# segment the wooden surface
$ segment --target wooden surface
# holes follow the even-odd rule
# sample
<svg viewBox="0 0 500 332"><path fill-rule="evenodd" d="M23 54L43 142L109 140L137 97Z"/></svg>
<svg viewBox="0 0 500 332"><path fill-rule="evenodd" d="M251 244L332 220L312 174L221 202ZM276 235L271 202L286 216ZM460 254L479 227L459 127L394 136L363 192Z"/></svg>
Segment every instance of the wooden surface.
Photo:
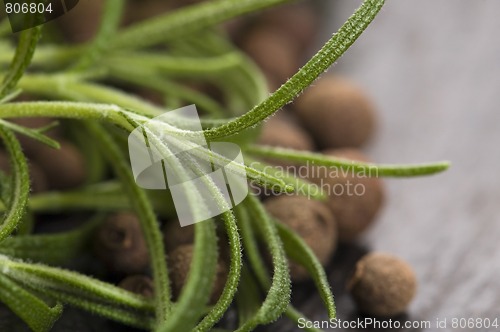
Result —
<svg viewBox="0 0 500 332"><path fill-rule="evenodd" d="M330 73L348 76L364 87L377 103L380 114L380 126L378 134L366 151L378 162L418 162L438 160L451 160L454 166L445 174L427 178L386 181L388 188L388 203L375 226L360 242L361 246L397 254L413 265L420 283L417 296L403 320L429 320L434 324L426 331L452 331L458 329L436 329L435 318L466 318L500 318L500 176L500 39L498 35L500 28L500 2L495 0L407 0L403 1L389 1L376 21ZM350 248L340 252L330 275L341 319L354 319L357 314L350 299L343 291L345 275L362 249ZM359 1L331 1L332 17L324 29L330 33L359 6ZM326 319L318 298L303 299L302 310L315 320ZM482 328L469 331L494 331ZM288 324L286 331L296 330Z"/></svg>

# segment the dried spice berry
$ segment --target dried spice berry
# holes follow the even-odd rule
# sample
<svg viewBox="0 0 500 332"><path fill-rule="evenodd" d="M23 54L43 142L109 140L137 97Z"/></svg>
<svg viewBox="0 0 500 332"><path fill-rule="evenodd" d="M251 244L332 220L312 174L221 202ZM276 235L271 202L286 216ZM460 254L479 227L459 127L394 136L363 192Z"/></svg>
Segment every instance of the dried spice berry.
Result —
<svg viewBox="0 0 500 332"><path fill-rule="evenodd" d="M355 173L351 168L347 170L343 170L339 168L328 168L319 166L315 166L310 172L311 177L309 179L317 184L330 196L328 204L335 217L338 226L339 240L342 242L350 242L354 240L374 222L385 200L385 192L382 180L376 177L376 171L360 173ZM369 159L359 151L354 149L324 150L325 155L342 158L347 160L369 162Z"/></svg>
<svg viewBox="0 0 500 332"><path fill-rule="evenodd" d="M299 67L299 53L297 47L294 42L285 35L280 30L261 26L254 26L242 37L241 46L242 50L246 52L266 74L271 89L272 91L294 74Z"/></svg>
<svg viewBox="0 0 500 332"><path fill-rule="evenodd" d="M174 297L178 297L187 279L194 252L194 246L190 244L185 245L181 245L168 255L168 263L171 281L172 281L172 288ZM215 303L222 293L227 278L228 270L227 264L223 260L219 258L216 268L216 275L210 299L210 303Z"/></svg>
<svg viewBox="0 0 500 332"><path fill-rule="evenodd" d="M373 134L375 129L375 111L372 103L361 89L344 79L336 78L323 78L299 97L294 105L296 112L301 124L308 130L321 148L331 148L358 147L366 143Z"/></svg>
<svg viewBox="0 0 500 332"><path fill-rule="evenodd" d="M273 8L263 13L258 19L258 24L279 29L281 31L295 42L302 49L307 49L315 39L319 22L318 17L313 7L308 4L290 4L285 6Z"/></svg>
<svg viewBox="0 0 500 332"><path fill-rule="evenodd" d="M106 266L110 272L121 274L134 274L143 272L149 267L149 257L147 248L140 225L138 218L134 215L129 213L118 213L107 218L97 230L94 242L94 250L95 254Z"/></svg>
<svg viewBox="0 0 500 332"><path fill-rule="evenodd" d="M86 167L85 160L81 152L77 149L75 145L67 141L60 140L60 149L54 149L45 145L41 145L37 150L32 153L34 159L47 176L50 188L55 189L66 189L75 187L80 185L86 180Z"/></svg>
<svg viewBox="0 0 500 332"><path fill-rule="evenodd" d="M314 150L314 144L310 136L301 128L292 122L292 120L287 118L283 115L279 115L271 118L266 122L264 123L258 142L259 144L300 150L306 150L310 151Z"/></svg>
<svg viewBox="0 0 500 332"><path fill-rule="evenodd" d="M154 284L152 280L149 276L143 275L132 275L134 276L129 276L124 279L119 283L118 287L122 288L129 291L143 296L147 298L154 298Z"/></svg>
<svg viewBox="0 0 500 332"><path fill-rule="evenodd" d="M304 196L280 196L268 199L264 203L265 207L270 215L296 232L312 250L323 265L327 264L336 248L337 240L337 234L335 220L332 214L326 206L320 202L311 200ZM293 281L302 281L308 279L308 273L304 268L294 262L290 262L290 270Z"/></svg>
<svg viewBox="0 0 500 332"><path fill-rule="evenodd" d="M86 42L92 39L96 34L100 25L100 18L102 15L105 0L94 0L92 1L81 1L70 11L56 20L57 23L60 28L59 30L68 41L78 43Z"/></svg>
<svg viewBox="0 0 500 332"><path fill-rule="evenodd" d="M380 253L372 253L363 257L356 265L355 271L348 283L348 288L356 303L360 311L374 316L389 317L397 315L404 312L416 293L417 283L415 275L411 267L405 262L398 258L391 255Z"/></svg>
<svg viewBox="0 0 500 332"><path fill-rule="evenodd" d="M166 223L163 229L163 238L165 247L167 252L170 252L176 248L181 245L190 244L194 243L194 225L186 226L182 228L177 220L173 220Z"/></svg>

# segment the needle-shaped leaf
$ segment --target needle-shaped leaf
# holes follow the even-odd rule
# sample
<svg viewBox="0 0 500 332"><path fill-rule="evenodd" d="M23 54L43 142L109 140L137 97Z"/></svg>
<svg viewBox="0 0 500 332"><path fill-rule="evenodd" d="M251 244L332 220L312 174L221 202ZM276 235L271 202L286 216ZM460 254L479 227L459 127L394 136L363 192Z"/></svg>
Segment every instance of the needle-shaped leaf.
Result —
<svg viewBox="0 0 500 332"><path fill-rule="evenodd" d="M85 248L86 248L89 240L92 235L95 228L103 219L103 215L98 215L82 226L75 230L58 234L25 235L12 237L6 239L0 243L0 253L6 255L26 260L55 265L62 265L66 264Z"/></svg>
<svg viewBox="0 0 500 332"><path fill-rule="evenodd" d="M0 125L8 128L15 132L34 139L53 148L58 149L60 148L60 144L58 142L43 134L43 131L46 131L47 128L43 128L33 129L29 128L7 121L0 119Z"/></svg>
<svg viewBox="0 0 500 332"><path fill-rule="evenodd" d="M26 159L22 151L19 143L12 131L0 125L0 137L2 137L10 158L12 172L10 189L11 197L7 203L6 212L0 225L0 242L9 237L19 224L23 216L28 201L30 182L27 163Z"/></svg>
<svg viewBox="0 0 500 332"><path fill-rule="evenodd" d="M314 281L324 303L328 311L329 318L333 319L336 318L336 308L333 295L330 288L326 275L322 266L312 251L307 245L304 240L284 225L276 221L277 228L281 239L282 239L286 254L292 259L304 267L308 272Z"/></svg>
<svg viewBox="0 0 500 332"><path fill-rule="evenodd" d="M55 322L58 320L62 313L63 308L61 304L57 303L55 306L51 307L41 299L14 281L2 274L0 274L0 301L4 303L18 316L35 332L46 332L50 331Z"/></svg>
<svg viewBox="0 0 500 332"><path fill-rule="evenodd" d="M250 154L261 157L274 158L296 162L301 164L341 168L345 170L351 170L357 173L361 173L376 177L409 177L429 175L445 171L449 168L450 162L440 162L424 164L397 165L389 165L370 163L359 162L336 157L328 156L321 154L274 147L252 146L246 149Z"/></svg>
<svg viewBox="0 0 500 332"><path fill-rule="evenodd" d="M41 25L33 28L25 30L21 32L16 52L9 68L7 75L4 77L3 82L0 87L0 100L12 92L23 75L26 69L29 65L33 56L37 44L41 34Z"/></svg>
<svg viewBox="0 0 500 332"><path fill-rule="evenodd" d="M254 222L266 244L272 257L272 261L274 269L271 285L264 301L256 314L239 328L238 331L249 331L261 324L266 324L274 321L280 317L287 309L290 302L291 290L291 282L285 253L275 225L258 200L253 196L248 196L246 201L244 201L246 207L252 216Z"/></svg>

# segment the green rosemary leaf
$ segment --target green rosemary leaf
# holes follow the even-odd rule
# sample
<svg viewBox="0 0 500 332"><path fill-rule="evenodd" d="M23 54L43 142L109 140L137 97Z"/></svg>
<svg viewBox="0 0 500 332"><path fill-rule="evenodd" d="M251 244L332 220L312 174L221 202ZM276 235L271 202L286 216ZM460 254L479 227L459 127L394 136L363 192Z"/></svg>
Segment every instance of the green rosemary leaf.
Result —
<svg viewBox="0 0 500 332"><path fill-rule="evenodd" d="M16 231L16 236L23 236L28 235L33 233L35 226L35 218L33 212L28 209L27 210L20 223ZM9 241L10 238L8 238L4 241ZM3 245L3 241L0 245L1 246Z"/></svg>
<svg viewBox="0 0 500 332"><path fill-rule="evenodd" d="M30 181L28 170L27 162L20 145L13 133L8 129L0 125L0 137L2 137L6 148L9 154L12 166L12 172L10 189L11 193L11 197L9 202L7 202L8 207L0 225L0 242L9 237L19 224L23 216L28 201Z"/></svg>
<svg viewBox="0 0 500 332"><path fill-rule="evenodd" d="M238 312L238 316L239 326L240 327L253 317L255 316L259 309L261 301L260 295L261 291L256 281L252 275L250 270L246 267L242 270L241 282L241 286L237 294L236 299L236 304Z"/></svg>
<svg viewBox="0 0 500 332"><path fill-rule="evenodd" d="M224 221L226 232L229 239L230 262L229 271L223 291L220 298L210 311L203 319L194 330L200 332L209 330L220 320L231 304L238 289L238 285L240 280L242 265L241 246L238 229L235 217L232 212L225 212L222 217Z"/></svg>
<svg viewBox="0 0 500 332"><path fill-rule="evenodd" d="M162 114L164 110L138 97L126 93L115 88L101 85L96 83L84 82L65 76L27 75L25 75L19 85L27 92L41 95L53 98L57 98L85 102L96 102L116 105L127 109L131 109L144 115L150 117Z"/></svg>
<svg viewBox="0 0 500 332"><path fill-rule="evenodd" d="M93 145L88 143L89 134L87 130L81 126L77 121L67 121L65 124L66 132L70 139L75 142L84 157L87 176L86 177L85 184L89 185L104 180L107 176L107 166L98 148Z"/></svg>
<svg viewBox="0 0 500 332"><path fill-rule="evenodd" d="M254 168L259 171L264 172L282 180L288 185L294 188L294 192L300 195L306 196L315 199L320 200L324 200L328 197L320 190L322 189L304 180L294 176L288 173L285 167L278 168L278 167L250 158L246 154L245 158L248 166Z"/></svg>
<svg viewBox="0 0 500 332"><path fill-rule="evenodd" d="M20 235L9 238L0 243L0 254L15 257L21 259L55 265L65 265L70 261L87 246L89 240L92 235L95 228L103 219L103 215L98 215L82 226L75 230L58 234L24 235Z"/></svg>
<svg viewBox="0 0 500 332"><path fill-rule="evenodd" d="M121 20L124 7L124 0L108 0L104 2L103 15L102 13L101 22L99 30L94 38L74 68L77 70L84 70L99 60L99 59L105 52L109 44L109 40L113 38L119 26Z"/></svg>
<svg viewBox="0 0 500 332"><path fill-rule="evenodd" d="M24 102L4 104L0 105L0 118L27 117L57 117L75 119L95 120L109 122L128 130L133 130L127 121L126 122L121 114L126 111L115 105L101 104L78 102L71 102L52 101L48 102Z"/></svg>
<svg viewBox="0 0 500 332"><path fill-rule="evenodd" d="M267 271L265 264L259 251L257 242L255 238L255 234L250 223L248 212L243 208L237 207L237 214L241 229L241 234L244 245L244 249L251 266L252 270L256 276L260 284L263 289L269 289L271 283ZM284 314L297 323L299 318L307 319L300 313L295 309L290 304ZM312 328L306 328L307 331L314 332L318 332L319 330ZM240 326L244 324L249 318L245 317L246 318L240 321ZM244 275L242 275L242 288L245 283L244 279ZM241 302L248 301L246 297L245 299L241 299Z"/></svg>
<svg viewBox="0 0 500 332"><path fill-rule="evenodd" d="M141 69L126 67L113 66L110 70L110 75L119 80L145 87L159 92L170 98L179 98L191 103L213 115L223 116L225 111L219 103L204 94L169 80L165 79L159 75L145 73Z"/></svg>
<svg viewBox="0 0 500 332"><path fill-rule="evenodd" d="M323 47L319 52L315 55L293 76L270 96L247 113L223 125L204 131L208 139L213 139L225 137L236 134L245 129L256 125L289 103L332 65L336 61L340 58L368 26L375 17L384 4L384 0L365 0L360 8L346 22L339 30Z"/></svg>
<svg viewBox="0 0 500 332"><path fill-rule="evenodd" d="M125 307L144 312L150 312L153 308L153 304L149 301L138 295L134 294L110 284L82 274L68 270L49 266L37 263L27 263L13 259L0 254L0 265L2 273L18 282L37 290L46 290L50 289L56 292L71 294L77 298L82 298Z"/></svg>
<svg viewBox="0 0 500 332"><path fill-rule="evenodd" d="M5 304L31 328L35 332L46 332L50 331L55 322L59 319L63 309L62 305L58 303L54 307L50 307L41 299L1 273L0 275L0 301Z"/></svg>
<svg viewBox="0 0 500 332"><path fill-rule="evenodd" d="M271 147L254 146L246 147L246 151L256 156L282 159L297 162L302 164L306 164L310 163L317 166L338 167L347 170L351 170L357 173L361 173L376 177L408 177L429 175L445 171L450 167L449 162L439 162L426 164L404 165L388 165L369 163L358 162L324 155L323 154Z"/></svg>
<svg viewBox="0 0 500 332"><path fill-rule="evenodd" d="M11 122L5 121L0 119L0 126L3 126L15 132L34 139L53 148L58 149L60 148L60 144L58 142L43 134L42 135L42 130L38 129L33 129L22 126Z"/></svg>
<svg viewBox="0 0 500 332"><path fill-rule="evenodd" d="M217 249L217 240L214 221L210 219L195 224L194 252L189 271L188 277L169 319L158 326L158 331L189 331L193 329L205 311L205 305L208 301L212 291L215 277L218 256ZM237 280L229 280L230 283L236 281L236 285L232 285L232 289L224 289L220 299L197 328L201 330L207 330L218 321L231 302L239 278L239 271L236 271ZM203 171L192 157L187 157L183 164L191 164L196 175L201 176L208 187L213 193L217 204L222 210L227 210L228 206L224 198L212 180L203 176ZM198 202L204 208L203 198L198 193L196 188L192 186L192 191L188 193L188 200ZM196 217L196 204L191 206ZM237 257L237 264L241 266L241 257ZM224 218L232 218L226 212ZM155 143L150 140L150 145ZM180 171L185 171L181 167Z"/></svg>
<svg viewBox="0 0 500 332"><path fill-rule="evenodd" d="M107 211L111 212L116 211L126 210L130 208L129 200L123 190L122 186L118 183L110 182L112 183L101 183L88 186L78 190L59 192L55 191L39 193L31 196L29 203L29 209L34 212L39 213L70 212L77 211ZM165 217L174 217L176 212L170 196L155 192L149 192L148 199L152 202L156 212ZM0 212L6 208L0 206Z"/></svg>
<svg viewBox="0 0 500 332"><path fill-rule="evenodd" d="M272 282L265 300L256 315L241 326L237 331L247 331L251 330L260 324L266 324L274 321L280 317L286 310L290 302L291 290L291 285L287 262L282 243L277 233L276 227L258 200L253 196L249 196L244 203L252 214L255 223L266 243L272 256L274 271Z"/></svg>
<svg viewBox="0 0 500 332"><path fill-rule="evenodd" d="M22 90L20 89L15 89L2 98L0 98L0 104L8 103L9 102L17 98L22 92Z"/></svg>
<svg viewBox="0 0 500 332"><path fill-rule="evenodd" d="M0 23L0 37L6 37L4 36L10 33L11 33L11 29L9 20L5 17L4 16L2 20Z"/></svg>
<svg viewBox="0 0 500 332"><path fill-rule="evenodd" d="M76 295L62 291L45 288L38 289L38 292L48 297L87 311L111 320L125 324L130 326L147 330L151 330L154 326L154 319L153 315L154 311L153 307L147 312L143 312L124 307L116 304L104 303L98 300L85 298L79 295Z"/></svg>
<svg viewBox="0 0 500 332"><path fill-rule="evenodd" d="M10 199L12 194L11 191L11 186L12 182L11 177L2 170L0 170L0 199L3 205L7 205Z"/></svg>
<svg viewBox="0 0 500 332"><path fill-rule="evenodd" d="M213 220L207 220L195 224L195 230L194 253L189 272L188 277L177 302L167 320L161 322L157 329L158 332L173 331L190 331L195 327L199 319L205 311L205 305L208 301L211 293L216 270L217 256L215 225Z"/></svg>
<svg viewBox="0 0 500 332"><path fill-rule="evenodd" d="M147 21L135 24L121 32L114 41L112 46L115 48L140 48L150 46L170 40L179 38L238 16L283 3L289 2L291 0L215 0L191 6L153 18Z"/></svg>
<svg viewBox="0 0 500 332"><path fill-rule="evenodd" d="M150 255L152 264L154 285L156 294L156 317L159 322L165 322L171 303L169 281L161 231L157 220L150 202L143 190L138 187L135 182L128 163L122 152L106 131L97 124L87 123L87 128L99 142L103 154L113 168L117 176L121 179L124 189L128 196L132 207L139 217Z"/></svg>
<svg viewBox="0 0 500 332"><path fill-rule="evenodd" d="M271 284L269 275L259 249L255 233L250 220L250 214L245 206L240 205L236 208L237 218L240 226L243 245L244 245L244 252L246 255L250 264L252 271L256 276L262 288L267 291Z"/></svg>
<svg viewBox="0 0 500 332"><path fill-rule="evenodd" d="M302 265L308 272L314 281L324 303L328 310L329 318L333 319L336 318L336 309L333 295L330 288L326 275L322 266L312 251L302 239L292 231L284 225L278 222L276 222L279 235L282 239L286 254L293 260Z"/></svg>
<svg viewBox="0 0 500 332"><path fill-rule="evenodd" d="M31 61L37 44L41 34L41 25L33 28L25 30L21 32L16 52L12 61L7 75L4 77L3 82L0 87L0 99L2 99L11 92L16 86L19 80L20 80Z"/></svg>
<svg viewBox="0 0 500 332"><path fill-rule="evenodd" d="M226 54L209 57L179 57L167 56L162 54L146 53L126 53L109 56L104 65L112 70L116 68L134 68L139 69L144 72L158 72L169 76L178 77L200 77L220 75L224 71L234 68L240 65L242 61L241 56L237 53L231 52Z"/></svg>

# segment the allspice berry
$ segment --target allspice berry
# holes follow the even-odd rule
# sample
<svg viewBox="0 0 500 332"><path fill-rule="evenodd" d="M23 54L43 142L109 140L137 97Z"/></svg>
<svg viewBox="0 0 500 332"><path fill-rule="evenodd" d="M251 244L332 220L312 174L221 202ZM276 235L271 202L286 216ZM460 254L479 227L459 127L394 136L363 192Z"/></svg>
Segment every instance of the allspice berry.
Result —
<svg viewBox="0 0 500 332"><path fill-rule="evenodd" d="M173 220L166 223L163 229L163 235L164 245L167 253L172 251L179 246L194 243L194 225L190 225L181 227L178 220Z"/></svg>
<svg viewBox="0 0 500 332"><path fill-rule="evenodd" d="M352 168L345 170L337 167L333 168L328 168L320 166L314 166L310 173L313 176L309 179L314 182L324 190L329 196L328 205L336 219L338 228L339 240L344 243L353 241L371 225L375 220L385 201L385 192L382 180L378 178L376 171L369 171L361 173L354 172ZM325 155L346 159L347 160L369 162L369 160L364 154L357 150L353 149L324 150Z"/></svg>
<svg viewBox="0 0 500 332"><path fill-rule="evenodd" d="M415 275L411 267L405 262L398 258L391 255L380 253L372 253L365 256L356 264L355 271L348 283L348 288L360 311L370 315L385 317L390 317L395 316L404 312L416 293L417 283Z"/></svg>
<svg viewBox="0 0 500 332"><path fill-rule="evenodd" d="M168 255L168 263L171 281L172 283L172 289L174 297L178 297L187 279L194 253L194 246L190 244L185 245L181 245ZM223 260L219 258L216 268L216 275L210 298L210 303L215 303L221 295L227 278L228 270L227 264Z"/></svg>
<svg viewBox="0 0 500 332"><path fill-rule="evenodd" d="M304 196L279 196L268 199L263 203L270 215L296 232L312 250L322 264L326 266L336 248L337 240L337 234L334 216L324 204L315 200L311 200ZM303 267L294 262L290 262L290 272L293 281L305 281L308 277L308 273Z"/></svg>
<svg viewBox="0 0 500 332"><path fill-rule="evenodd" d="M147 298L154 298L154 284L152 280L149 276L143 275L133 275L127 277L121 281L118 285L119 287L136 294L141 295Z"/></svg>
<svg viewBox="0 0 500 332"><path fill-rule="evenodd" d="M297 45L289 38L278 29L261 25L250 28L242 38L241 45L242 50L248 54L265 73L270 85L271 89L274 89L291 77L299 69L299 51Z"/></svg>
<svg viewBox="0 0 500 332"><path fill-rule="evenodd" d="M32 152L33 159L40 167L46 175L51 189L67 189L76 187L82 184L86 178L86 163L83 155L74 144L68 141L60 140L60 149L55 149L45 145L40 145L38 149Z"/></svg>
<svg viewBox="0 0 500 332"><path fill-rule="evenodd" d="M134 214L126 213L118 213L108 217L98 228L94 240L94 251L96 256L103 262L110 272L120 274L137 274L143 272L148 268L150 263L147 246L141 229L139 220Z"/></svg>
<svg viewBox="0 0 500 332"><path fill-rule="evenodd" d="M314 7L307 3L299 3L295 4L288 4L283 6L271 8L262 13L258 20L258 24L264 24L280 30L291 39L293 40L300 49L307 49L314 41L318 27L319 19Z"/></svg>
<svg viewBox="0 0 500 332"><path fill-rule="evenodd" d="M69 42L80 43L87 42L93 38L99 29L105 0L93 0L91 1L81 1L71 10L56 20L56 24L60 27L60 31Z"/></svg>
<svg viewBox="0 0 500 332"><path fill-rule="evenodd" d="M259 144L292 149L310 151L314 150L314 143L308 133L289 119L283 115L278 115L272 117L264 123L258 142Z"/></svg>
<svg viewBox="0 0 500 332"><path fill-rule="evenodd" d="M296 114L304 128L308 130L320 147L324 149L329 148L359 147L368 141L373 135L375 128L375 112L373 104L361 89L345 79L325 77L320 79L309 88L299 97L294 105Z"/></svg>

